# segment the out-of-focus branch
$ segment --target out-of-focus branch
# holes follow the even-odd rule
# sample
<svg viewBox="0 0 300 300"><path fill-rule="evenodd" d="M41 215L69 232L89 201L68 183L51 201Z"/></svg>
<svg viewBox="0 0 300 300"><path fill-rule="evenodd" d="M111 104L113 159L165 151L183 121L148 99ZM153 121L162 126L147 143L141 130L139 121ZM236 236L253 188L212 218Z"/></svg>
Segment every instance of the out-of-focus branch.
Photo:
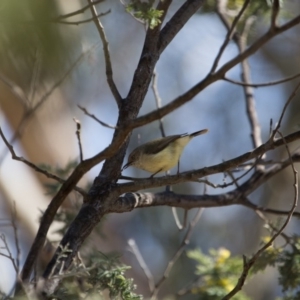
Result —
<svg viewBox="0 0 300 300"><path fill-rule="evenodd" d="M96 8L93 2L93 0L88 0L90 7L91 12L94 19L94 22L100 36L103 46L105 60L106 72L107 81L111 91L119 108L120 108L122 100L122 98L117 88L113 78L113 74L110 56L109 47L107 39L104 30L103 26L101 22L97 16L97 13Z"/></svg>
<svg viewBox="0 0 300 300"><path fill-rule="evenodd" d="M99 4L100 3L105 1L103 0L94 0L92 4L89 4L85 6L80 9L70 13L58 16L56 19L56 20L60 20L68 18L76 15L81 14L91 7L93 5Z"/></svg>
<svg viewBox="0 0 300 300"><path fill-rule="evenodd" d="M270 29L272 30L276 28L276 23L277 17L279 13L280 9L280 0L273 0L272 7L271 20L271 24Z"/></svg>
<svg viewBox="0 0 300 300"><path fill-rule="evenodd" d="M70 67L63 75L62 77L58 79L46 93L38 100L36 104L25 112L17 128L14 133L13 137L12 137L8 143L13 144L16 139L22 135L23 131L28 123L40 107L47 101L54 91L57 88L64 82L75 68L82 60L85 56L98 46L99 42L90 48L79 56ZM0 158L0 165L3 160L6 153L6 151ZM18 98L21 100L20 96Z"/></svg>
<svg viewBox="0 0 300 300"><path fill-rule="evenodd" d="M253 147L257 147L261 145L262 142L261 137L261 131L257 114L255 106L255 101L253 88L248 84L251 84L251 73L248 61L246 58L241 63L242 72L241 76L243 81L247 84L242 86L243 88L246 102L247 114L250 124L251 130L251 134ZM234 41L238 48L240 54L246 50L248 33L253 22L255 17L250 17L246 22L243 32L241 36L235 35ZM221 10L221 5L217 6L217 12L219 16L226 28L228 32L226 37L225 42L229 40L228 36L232 31L233 26L236 24L234 21L242 16L242 11L245 10L250 1L246 1L243 6L240 12L234 20L232 25L231 26L223 7ZM263 167L259 166L261 168Z"/></svg>
<svg viewBox="0 0 300 300"><path fill-rule="evenodd" d="M158 76L156 70L154 70L153 75L152 84L152 88L156 103L156 107L158 110L161 106L162 100L161 102L161 97L160 97L157 85L157 78ZM166 136L163 124L163 118L161 118L157 121L159 121L159 126L161 133L162 137L164 137Z"/></svg>
<svg viewBox="0 0 300 300"><path fill-rule="evenodd" d="M247 114L250 123L251 131L252 143L254 147L259 147L262 143L261 134L261 130L256 109L255 104L254 89L250 86L243 86L244 93L246 102ZM255 17L250 17L246 22L244 30L242 35L237 41L237 45L240 53L242 53L246 50L248 33L253 22ZM244 59L241 64L242 70L241 78L243 82L250 83L252 82L251 77L251 73L249 64L248 59ZM261 164L259 167L262 168Z"/></svg>
<svg viewBox="0 0 300 300"><path fill-rule="evenodd" d="M99 18L104 16L110 13L112 11L108 10L106 12L102 13L100 13L90 18L84 20L76 21L65 21L54 19L48 22L54 23L68 25L78 25L88 23L92 21L98 20Z"/></svg>
<svg viewBox="0 0 300 300"><path fill-rule="evenodd" d="M251 0L246 0L243 5L241 9L237 15L234 19L231 26L230 24L229 26L229 22L225 16L225 11L224 13L225 8L223 4L224 1L220 0L218 0L216 6L217 6L216 10L218 15L225 25L227 29L227 34L223 43L220 48L218 53L215 59L212 67L210 71L210 73L212 73L216 70L221 57L225 49L229 42L235 34L235 30L238 22L247 8Z"/></svg>
<svg viewBox="0 0 300 300"><path fill-rule="evenodd" d="M157 282L151 296L150 300L154 300L157 299L157 295L161 287L164 282L168 277L174 265L181 255L188 244L189 244L193 230L198 222L202 214L204 209L200 208L190 223L187 231L182 241L174 255L170 261L169 261L161 279Z"/></svg>
<svg viewBox="0 0 300 300"><path fill-rule="evenodd" d="M275 85L287 82L297 78L300 77L300 73L293 75L280 80L268 82L262 83L249 83L233 80L226 77L223 78L223 80L237 85L246 86L250 86L254 88L264 87L269 86Z"/></svg>
<svg viewBox="0 0 300 300"><path fill-rule="evenodd" d="M130 247L131 252L134 254L139 264L144 272L145 276L147 277L149 288L151 292L154 290L155 285L153 276L146 263L141 254L139 249L136 244L136 243L133 239L129 239L128 242L128 244Z"/></svg>
<svg viewBox="0 0 300 300"><path fill-rule="evenodd" d="M299 82L294 89L286 102L284 106L278 122L276 127L273 131L271 135L272 140L273 139L280 128L281 124L282 121L288 106L290 103L294 98L298 91L300 87L300 82Z"/></svg>

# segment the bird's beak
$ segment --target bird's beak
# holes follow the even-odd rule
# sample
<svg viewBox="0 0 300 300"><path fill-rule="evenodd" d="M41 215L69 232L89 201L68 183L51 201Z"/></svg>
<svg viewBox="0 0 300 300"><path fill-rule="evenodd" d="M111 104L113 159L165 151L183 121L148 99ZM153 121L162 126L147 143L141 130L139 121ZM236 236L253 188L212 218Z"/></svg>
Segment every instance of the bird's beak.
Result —
<svg viewBox="0 0 300 300"><path fill-rule="evenodd" d="M130 166L132 164L129 162L123 166L122 171Z"/></svg>

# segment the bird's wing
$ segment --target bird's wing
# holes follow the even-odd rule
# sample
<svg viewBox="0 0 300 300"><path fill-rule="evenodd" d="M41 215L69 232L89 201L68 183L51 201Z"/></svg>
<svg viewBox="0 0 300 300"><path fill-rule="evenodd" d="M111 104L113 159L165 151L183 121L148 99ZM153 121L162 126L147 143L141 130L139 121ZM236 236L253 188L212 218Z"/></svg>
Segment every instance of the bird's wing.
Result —
<svg viewBox="0 0 300 300"><path fill-rule="evenodd" d="M158 139L159 140L160 140L159 144L155 143L158 140L155 140L151 142L149 142L149 144L147 148L147 151L144 151L148 154L156 154L163 150L171 143L179 138L184 136L188 134L178 134L180 135L175 135L164 137L166 138Z"/></svg>

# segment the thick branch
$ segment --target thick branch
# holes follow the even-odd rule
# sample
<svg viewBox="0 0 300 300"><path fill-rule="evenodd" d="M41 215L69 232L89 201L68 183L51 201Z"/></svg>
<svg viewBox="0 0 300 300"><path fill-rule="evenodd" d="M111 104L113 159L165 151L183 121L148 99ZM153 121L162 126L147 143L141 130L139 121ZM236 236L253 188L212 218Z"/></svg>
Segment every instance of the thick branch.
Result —
<svg viewBox="0 0 300 300"><path fill-rule="evenodd" d="M204 1L205 0L187 0L179 9L167 23L161 31L159 39L158 48L160 55L183 27L187 22L197 11L203 5Z"/></svg>

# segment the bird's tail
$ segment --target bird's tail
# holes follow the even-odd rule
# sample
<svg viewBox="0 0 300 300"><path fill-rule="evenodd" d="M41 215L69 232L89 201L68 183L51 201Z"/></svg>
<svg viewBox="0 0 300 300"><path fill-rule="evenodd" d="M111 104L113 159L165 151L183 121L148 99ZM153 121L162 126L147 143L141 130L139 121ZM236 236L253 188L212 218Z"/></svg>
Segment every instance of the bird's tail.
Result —
<svg viewBox="0 0 300 300"><path fill-rule="evenodd" d="M208 129L202 129L204 130L197 131L189 135L192 137L196 137L196 136L204 134L208 132Z"/></svg>

